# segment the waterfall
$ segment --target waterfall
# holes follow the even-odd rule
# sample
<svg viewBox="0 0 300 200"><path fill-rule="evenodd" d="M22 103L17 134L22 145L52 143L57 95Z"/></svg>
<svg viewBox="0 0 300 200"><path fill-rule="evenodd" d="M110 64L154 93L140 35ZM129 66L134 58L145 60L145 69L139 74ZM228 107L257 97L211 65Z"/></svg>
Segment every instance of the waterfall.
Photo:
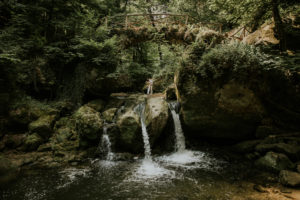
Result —
<svg viewBox="0 0 300 200"><path fill-rule="evenodd" d="M184 134L182 130L179 114L175 111L178 111L179 103L177 102L171 102L168 104L171 112L174 123L175 131L176 140L175 143L175 149L177 152L181 152L185 150L185 139Z"/></svg>
<svg viewBox="0 0 300 200"><path fill-rule="evenodd" d="M145 118L144 114L145 106L144 104L140 104L136 107L135 111L139 114L142 128L142 133L144 145L144 148L145 160L152 160L151 153L151 149L150 145L149 138L147 131L145 122Z"/></svg>
<svg viewBox="0 0 300 200"><path fill-rule="evenodd" d="M107 127L105 124L103 128L103 133L100 145L100 148L101 152L106 153L106 160L111 161L113 160L114 156L114 155L111 149L111 143L109 137L107 133Z"/></svg>

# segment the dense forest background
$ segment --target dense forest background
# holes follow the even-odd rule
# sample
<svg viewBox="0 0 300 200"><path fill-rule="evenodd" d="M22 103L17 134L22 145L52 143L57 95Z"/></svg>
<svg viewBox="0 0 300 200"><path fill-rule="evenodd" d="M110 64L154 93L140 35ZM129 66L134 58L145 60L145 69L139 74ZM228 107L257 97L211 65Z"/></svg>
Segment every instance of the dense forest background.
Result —
<svg viewBox="0 0 300 200"><path fill-rule="evenodd" d="M0 4L0 61L1 69L0 73L1 89L10 92L4 92L1 98L3 103L8 103L10 99L26 95L39 99L53 100L62 99L68 99L80 104L85 98L90 99L94 96L102 96L112 92L127 91L141 91L146 78L156 77L163 89L172 81L174 72L185 58L183 52L187 47L183 45L171 44L163 40L138 43L123 49L121 38L111 33L110 29L104 25L104 17L132 13L173 13L188 14L195 20L199 22L221 23L225 32L244 25L252 32L256 31L267 19L274 19L277 37L280 41L279 49L286 50L286 35L289 30L285 24L291 23L288 17L291 13L300 14L298 1L260 0L241 1L233 0L179 0L173 1L163 0L159 1L141 0L134 1L128 0L73 0L69 1L49 0L32 1L2 0ZM96 87L93 76L97 76ZM7 110L4 106L1 111Z"/></svg>

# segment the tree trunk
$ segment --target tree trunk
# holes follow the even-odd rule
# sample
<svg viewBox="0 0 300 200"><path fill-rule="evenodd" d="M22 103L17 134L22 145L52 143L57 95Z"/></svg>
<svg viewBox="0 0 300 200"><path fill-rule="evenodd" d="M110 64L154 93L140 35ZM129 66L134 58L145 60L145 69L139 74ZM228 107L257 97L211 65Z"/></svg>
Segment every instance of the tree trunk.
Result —
<svg viewBox="0 0 300 200"><path fill-rule="evenodd" d="M279 4L280 0L272 0L272 7L273 17L275 25L275 33L280 41L280 49L281 51L285 51L286 49L286 37L284 25L281 18L279 10Z"/></svg>

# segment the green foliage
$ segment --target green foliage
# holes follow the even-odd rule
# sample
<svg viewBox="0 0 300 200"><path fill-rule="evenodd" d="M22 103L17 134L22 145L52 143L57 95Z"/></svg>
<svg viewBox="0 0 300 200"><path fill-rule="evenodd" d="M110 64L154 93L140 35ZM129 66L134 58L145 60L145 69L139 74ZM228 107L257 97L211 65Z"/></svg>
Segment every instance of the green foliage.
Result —
<svg viewBox="0 0 300 200"><path fill-rule="evenodd" d="M202 77L205 77L211 79L217 79L221 77L226 77L226 74L234 74L234 79L241 80L247 80L247 76L248 76L254 72L257 72L261 70L267 70L272 69L275 67L279 67L280 63L262 52L257 48L253 46L237 42L232 43L220 45L212 49L206 53L202 56L201 61L197 69L198 73L200 73Z"/></svg>

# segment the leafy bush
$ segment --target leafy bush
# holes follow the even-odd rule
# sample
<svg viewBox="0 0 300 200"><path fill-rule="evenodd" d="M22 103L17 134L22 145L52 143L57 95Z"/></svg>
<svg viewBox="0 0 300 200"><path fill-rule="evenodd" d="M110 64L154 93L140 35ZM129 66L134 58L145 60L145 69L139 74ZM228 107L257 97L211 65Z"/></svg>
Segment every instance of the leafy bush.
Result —
<svg viewBox="0 0 300 200"><path fill-rule="evenodd" d="M268 55L263 53L256 47L241 43L237 42L233 42L226 44L218 45L217 47L212 49L203 55L197 69L198 73L200 73L202 77L217 79L227 74L230 74L236 76L232 78L240 80L247 80L245 77L252 73L261 70L267 70L272 69L279 66L280 63Z"/></svg>

